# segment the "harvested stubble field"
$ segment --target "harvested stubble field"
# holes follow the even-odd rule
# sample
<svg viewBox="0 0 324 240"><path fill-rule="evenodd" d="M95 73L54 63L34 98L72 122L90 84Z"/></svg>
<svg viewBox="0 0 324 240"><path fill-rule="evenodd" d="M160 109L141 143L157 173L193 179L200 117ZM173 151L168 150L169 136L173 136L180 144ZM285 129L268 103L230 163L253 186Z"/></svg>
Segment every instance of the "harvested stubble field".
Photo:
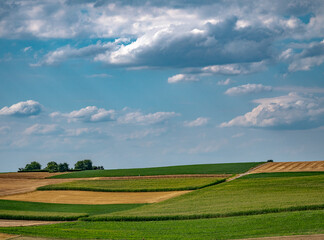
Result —
<svg viewBox="0 0 324 240"><path fill-rule="evenodd" d="M20 172L18 173L0 173L0 197L3 196L16 194L29 192L34 191L39 187L51 184L61 183L73 181L70 179L47 179L45 178L57 175L62 174L62 173L35 172Z"/></svg>
<svg viewBox="0 0 324 240"><path fill-rule="evenodd" d="M147 203L155 203L184 194L191 191L180 191L158 192L98 192L76 191L36 191L27 193L0 197L0 199L6 200L27 201L36 202L53 203L76 204L124 204Z"/></svg>
<svg viewBox="0 0 324 240"><path fill-rule="evenodd" d="M305 162L270 162L250 172L253 173L257 173L276 172L295 172L320 171L324 171L324 161L309 161Z"/></svg>

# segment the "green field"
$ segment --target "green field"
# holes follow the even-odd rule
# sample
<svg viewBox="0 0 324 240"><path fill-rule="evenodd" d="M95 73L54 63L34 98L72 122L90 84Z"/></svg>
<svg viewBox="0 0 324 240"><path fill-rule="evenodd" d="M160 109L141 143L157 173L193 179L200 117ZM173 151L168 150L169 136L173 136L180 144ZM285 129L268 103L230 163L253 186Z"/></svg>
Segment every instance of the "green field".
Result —
<svg viewBox="0 0 324 240"><path fill-rule="evenodd" d="M252 237L277 236L290 235L313 234L324 233L324 210L314 211L293 212L246 216L211 219L169 221L133 222L74 222L51 225L24 227L20 227L0 228L0 232L30 236L78 239L155 239L163 239L167 240L178 239L202 239L206 240L213 239L232 239Z"/></svg>
<svg viewBox="0 0 324 240"><path fill-rule="evenodd" d="M79 178L102 177L130 176L139 176L162 175L166 175L189 174L233 174L242 173L264 162L245 162L243 163L234 163L212 164L189 165L165 167L145 168L124 169L108 170L92 170L75 172L59 175L53 176L50 178Z"/></svg>
<svg viewBox="0 0 324 240"><path fill-rule="evenodd" d="M324 175L324 172L276 172L272 173L259 173L246 175L240 178L241 179L247 179L264 178L270 178L275 177L273 178L282 177L298 177L309 176L320 175Z"/></svg>
<svg viewBox="0 0 324 240"><path fill-rule="evenodd" d="M198 190L158 203L147 205L134 209L108 214L104 214L93 218L96 220L123 220L168 219L181 219L182 216L191 216L197 218L251 214L256 213L282 211L280 210L304 209L308 209L307 206L313 206L317 208L324 208L324 174L320 175L283 177L279 177L250 179L239 179Z"/></svg>
<svg viewBox="0 0 324 240"><path fill-rule="evenodd" d="M204 177L195 177L190 178L171 178L149 179L140 179L134 180L135 179L124 180L81 180L67 183L55 184L39 187L38 190L73 190L90 191L113 192L137 192L160 191L171 191L190 190L194 190L213 185L226 181L224 178Z"/></svg>
<svg viewBox="0 0 324 240"><path fill-rule="evenodd" d="M111 213L117 211L127 210L144 205L145 204L120 204L98 205L72 204L58 204L48 203L28 202L18 201L4 200L0 200L0 218L11 219L23 219L44 220L75 220L85 215L92 215L106 213ZM68 219L69 216L72 219ZM71 217L73 214L73 219Z"/></svg>

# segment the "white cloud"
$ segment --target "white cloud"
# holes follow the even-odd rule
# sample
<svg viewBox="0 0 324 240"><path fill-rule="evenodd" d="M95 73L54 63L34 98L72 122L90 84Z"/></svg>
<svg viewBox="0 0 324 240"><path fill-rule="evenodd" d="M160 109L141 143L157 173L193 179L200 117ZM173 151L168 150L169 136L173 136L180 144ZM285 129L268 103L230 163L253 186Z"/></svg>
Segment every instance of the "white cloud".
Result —
<svg viewBox="0 0 324 240"><path fill-rule="evenodd" d="M265 92L272 91L272 87L270 86L265 86L261 84L245 84L247 85L243 85L236 87L229 88L225 93L226 94L231 96L238 95L248 94L255 93Z"/></svg>
<svg viewBox="0 0 324 240"><path fill-rule="evenodd" d="M28 135L46 135L57 134L63 132L63 129L59 126L55 124L35 124L25 130L24 133Z"/></svg>
<svg viewBox="0 0 324 240"><path fill-rule="evenodd" d="M26 47L23 49L23 52L26 52L32 50L32 47L30 46Z"/></svg>
<svg viewBox="0 0 324 240"><path fill-rule="evenodd" d="M226 78L228 79L218 81L217 84L220 85L225 86L230 84L234 82L234 81L229 78Z"/></svg>
<svg viewBox="0 0 324 240"><path fill-rule="evenodd" d="M209 120L208 118L200 117L192 121L186 121L184 122L184 126L189 127L195 127L202 126L207 124Z"/></svg>
<svg viewBox="0 0 324 240"><path fill-rule="evenodd" d="M190 154L203 154L216 152L224 146L228 141L226 140L224 140L219 142L213 141L212 141L205 143L199 143L201 144L184 151Z"/></svg>
<svg viewBox="0 0 324 240"><path fill-rule="evenodd" d="M168 83L175 83L179 82L192 81L198 81L197 77L193 75L187 74L178 74L168 78Z"/></svg>
<svg viewBox="0 0 324 240"><path fill-rule="evenodd" d="M32 100L28 100L28 101L21 102L11 105L13 106L8 107L6 106L1 109L0 110L0 116L7 116L26 117L40 114L42 112L43 108L41 104L36 101Z"/></svg>
<svg viewBox="0 0 324 240"><path fill-rule="evenodd" d="M291 72L300 71L308 71L313 67L321 65L324 61L324 40L320 41L322 42L313 42L309 44L304 44L299 47L303 48L303 50L299 53L293 53L293 50L290 48L285 51L281 54L281 57L288 62L289 62L288 70ZM298 44L294 47L298 48Z"/></svg>
<svg viewBox="0 0 324 240"><path fill-rule="evenodd" d="M224 127L230 127L234 126L251 127L279 128L294 129L302 129L311 127L315 127L322 124L324 113L323 99L311 96L302 96L295 93L290 93L289 95L285 96L255 100L254 102L260 104L252 110L252 111L237 117L228 122L224 122L219 126Z"/></svg>
<svg viewBox="0 0 324 240"><path fill-rule="evenodd" d="M78 128L74 129L69 129L65 130L65 136L72 137L86 136L90 135L94 135L96 136L102 134L102 131L98 128Z"/></svg>
<svg viewBox="0 0 324 240"><path fill-rule="evenodd" d="M69 119L67 120L69 121L75 121L92 122L96 122L111 121L115 120L115 110L107 110L103 108L99 108L95 106L88 106L84 108L81 108L83 109L73 111L69 113L64 113L54 112L49 115L53 118L62 117Z"/></svg>
<svg viewBox="0 0 324 240"><path fill-rule="evenodd" d="M128 134L122 134L117 136L118 139L123 140L127 140L142 139L149 136L159 136L167 130L166 128L160 128L156 129L146 129L132 132Z"/></svg>
<svg viewBox="0 0 324 240"><path fill-rule="evenodd" d="M100 74L96 74L88 75L85 77L92 78L109 78L113 76L108 74L102 73Z"/></svg>
<svg viewBox="0 0 324 240"><path fill-rule="evenodd" d="M201 69L201 72L206 73L212 74L233 75L248 74L261 71L266 69L267 62L265 61L258 61L260 62L244 63L237 63L229 64L217 65L207 66Z"/></svg>
<svg viewBox="0 0 324 240"><path fill-rule="evenodd" d="M180 115L174 112L159 112L146 114L146 115L140 112L130 112L132 113L127 113L127 114L118 118L118 122L121 124L132 124L147 125L160 123L175 117Z"/></svg>

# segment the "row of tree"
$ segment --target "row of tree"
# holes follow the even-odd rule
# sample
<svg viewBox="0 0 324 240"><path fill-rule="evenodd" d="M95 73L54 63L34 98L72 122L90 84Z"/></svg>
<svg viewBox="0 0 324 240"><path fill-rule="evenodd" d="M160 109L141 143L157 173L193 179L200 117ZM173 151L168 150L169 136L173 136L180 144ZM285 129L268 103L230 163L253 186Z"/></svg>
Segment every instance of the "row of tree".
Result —
<svg viewBox="0 0 324 240"><path fill-rule="evenodd" d="M34 161L28 164L26 164L25 168L19 168L19 171L38 171L57 172L75 171L90 170L104 170L104 166L93 166L92 161L88 159L84 159L86 160L77 161L79 162L75 163L74 168L69 168L69 164L67 163L59 163L59 164L54 161L48 162L46 167L42 170L41 165L39 162Z"/></svg>

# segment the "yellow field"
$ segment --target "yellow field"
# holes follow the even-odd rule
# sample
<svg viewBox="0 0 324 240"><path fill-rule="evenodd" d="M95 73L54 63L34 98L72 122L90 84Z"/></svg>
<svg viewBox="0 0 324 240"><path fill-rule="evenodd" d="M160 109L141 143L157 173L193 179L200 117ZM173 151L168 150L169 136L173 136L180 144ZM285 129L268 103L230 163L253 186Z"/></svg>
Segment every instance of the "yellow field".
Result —
<svg viewBox="0 0 324 240"><path fill-rule="evenodd" d="M250 172L251 173L257 173L276 172L296 172L317 171L324 171L324 161L307 161L303 162L270 162Z"/></svg>
<svg viewBox="0 0 324 240"><path fill-rule="evenodd" d="M153 203L163 201L170 198L184 194L191 191L182 191L160 192L101 192L79 191L36 191L27 193L0 197L0 199L23 201L53 203L76 204L125 204L148 203Z"/></svg>

